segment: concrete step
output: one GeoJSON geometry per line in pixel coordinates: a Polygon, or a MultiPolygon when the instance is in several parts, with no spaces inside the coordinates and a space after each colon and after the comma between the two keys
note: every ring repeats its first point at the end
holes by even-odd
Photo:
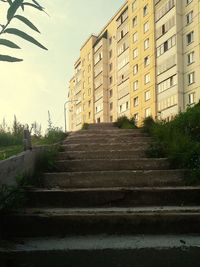
{"type": "Polygon", "coordinates": [[[112,128],[116,129],[117,129],[117,128],[114,123],[92,123],[94,124],[89,124],[88,126],[88,130],[93,129],[114,129],[112,128]]]}
{"type": "Polygon", "coordinates": [[[71,133],[68,135],[67,139],[81,138],[82,139],[95,138],[99,137],[100,138],[112,138],[116,137],[121,138],[127,138],[144,137],[148,137],[148,135],[147,134],[140,131],[135,131],[127,132],[121,131],[103,132],[97,131],[95,132],[87,131],[85,132],[80,132],[82,133],[77,132],[71,133]]]}
{"type": "Polygon", "coordinates": [[[61,208],[84,207],[125,207],[132,206],[130,207],[143,206],[189,206],[200,205],[200,187],[163,187],[159,188],[153,187],[145,187],[143,188],[96,188],[74,189],[67,189],[63,190],[59,189],[54,189],[50,190],[46,189],[32,189],[26,191],[27,203],[26,202],[27,207],[57,207],[61,208]]]}
{"type": "Polygon", "coordinates": [[[62,267],[66,266],[75,267],[88,267],[92,266],[99,267],[110,267],[114,266],[123,267],[129,267],[133,266],[140,267],[190,267],[199,267],[199,256],[200,252],[199,241],[199,236],[191,235],[162,235],[157,236],[147,235],[112,236],[104,235],[98,235],[94,236],[68,236],[64,238],[53,237],[49,238],[18,239],[13,242],[4,242],[0,247],[0,258],[2,267],[14,267],[18,266],[35,267],[62,267]]]}
{"type": "Polygon", "coordinates": [[[108,150],[106,151],[115,150],[126,150],[127,152],[131,150],[137,150],[141,148],[143,150],[148,148],[149,146],[149,142],[144,142],[133,142],[119,143],[121,142],[115,143],[110,143],[104,144],[106,143],[99,144],[91,142],[92,143],[84,144],[66,144],[61,146],[64,150],[65,151],[91,151],[108,150]]]}
{"type": "Polygon", "coordinates": [[[56,161],[56,165],[55,163],[56,169],[60,171],[58,172],[73,171],[104,171],[108,170],[112,171],[121,170],[154,170],[169,169],[169,163],[167,159],[149,158],[139,158],[137,159],[88,159],[72,160],[68,160],[56,161]]]}
{"type": "Polygon", "coordinates": [[[125,159],[139,158],[143,158],[146,156],[145,149],[140,149],[136,150],[130,150],[127,154],[127,151],[125,150],[107,151],[103,150],[95,151],[72,151],[60,152],[57,157],[58,160],[83,159],[120,159],[127,158],[125,159]]]}
{"type": "Polygon", "coordinates": [[[129,134],[138,135],[144,134],[142,130],[140,129],[122,129],[116,128],[106,129],[98,128],[98,129],[80,130],[81,131],[71,132],[69,136],[84,135],[94,134],[97,135],[108,135],[125,134],[129,134]]]}
{"type": "Polygon", "coordinates": [[[76,172],[54,173],[47,173],[40,179],[43,181],[44,187],[51,188],[59,187],[60,188],[79,188],[114,187],[138,187],[151,186],[149,187],[158,186],[181,186],[184,184],[183,179],[185,171],[183,170],[155,170],[141,171],[104,171],[82,172],[76,172]]]}
{"type": "Polygon", "coordinates": [[[85,235],[102,234],[184,234],[200,234],[200,206],[193,207],[160,207],[112,208],[85,208],[63,209],[27,209],[21,212],[2,215],[1,222],[1,229],[4,229],[1,234],[3,239],[9,238],[22,237],[63,236],[71,234],[85,235]]]}
{"type": "Polygon", "coordinates": [[[138,143],[144,142],[147,143],[148,141],[148,143],[152,142],[152,138],[148,137],[109,137],[111,138],[103,137],[99,137],[81,138],[77,138],[73,137],[75,138],[68,138],[62,143],[65,144],[88,144],[92,143],[99,144],[118,143],[122,144],[126,143],[134,145],[138,143]]]}
{"type": "Polygon", "coordinates": [[[0,253],[1,267],[14,267],[18,266],[35,267],[63,267],[67,266],[74,267],[110,267],[114,266],[121,267],[129,267],[133,266],[138,267],[199,267],[199,257],[200,253],[199,240],[199,235],[160,235],[156,236],[148,235],[134,235],[122,236],[96,235],[94,236],[68,236],[64,238],[53,237],[49,238],[18,239],[12,242],[3,242],[0,246],[0,253]]]}

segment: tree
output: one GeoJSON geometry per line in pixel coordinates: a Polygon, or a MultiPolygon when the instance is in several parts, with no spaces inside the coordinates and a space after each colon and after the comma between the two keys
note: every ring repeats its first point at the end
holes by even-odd
{"type": "MultiPolygon", "coordinates": [[[[24,12],[26,7],[31,7],[43,12],[45,12],[44,9],[37,1],[33,0],[25,0],[12,0],[0,0],[0,2],[4,2],[3,3],[8,5],[7,12],[7,20],[5,24],[3,25],[0,24],[0,36],[6,34],[15,35],[27,41],[32,43],[37,46],[43,49],[47,50],[47,48],[45,47],[35,39],[31,36],[24,32],[16,28],[9,28],[9,24],[15,19],[19,20],[25,24],[27,26],[33,30],[39,33],[41,32],[38,29],[30,20],[23,16],[19,15],[17,15],[17,11],[21,8],[24,12]]],[[[1,45],[14,49],[21,49],[18,45],[13,42],[9,40],[4,38],[0,38],[0,45],[1,45]]],[[[1,55],[0,53],[0,61],[15,62],[19,62],[24,60],[22,59],[21,59],[7,55],[1,55]]]]}

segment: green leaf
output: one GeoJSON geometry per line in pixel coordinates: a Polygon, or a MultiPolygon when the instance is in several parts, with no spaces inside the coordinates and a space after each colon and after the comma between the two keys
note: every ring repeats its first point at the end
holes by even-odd
{"type": "Polygon", "coordinates": [[[16,16],[13,17],[16,18],[23,22],[24,23],[32,29],[38,32],[39,33],[41,32],[31,23],[33,22],[31,22],[26,18],[25,17],[20,15],[16,15],[16,16]]]}
{"type": "Polygon", "coordinates": [[[36,40],[34,38],[27,34],[22,31],[19,30],[15,28],[9,28],[4,31],[4,32],[9,34],[13,34],[18,36],[32,43],[45,50],[49,50],[41,44],[36,40]]]}
{"type": "Polygon", "coordinates": [[[43,8],[37,1],[33,0],[31,1],[36,4],[38,6],[42,8],[43,8]]]}
{"type": "Polygon", "coordinates": [[[14,16],[17,10],[22,4],[24,0],[15,0],[10,6],[7,13],[7,20],[10,21],[14,16]]]}
{"type": "Polygon", "coordinates": [[[0,61],[13,62],[20,62],[24,60],[22,59],[21,59],[13,57],[6,55],[0,55],[0,61]]]}
{"type": "Polygon", "coordinates": [[[12,1],[12,0],[8,0],[8,2],[11,6],[13,2],[12,1]]]}
{"type": "Polygon", "coordinates": [[[0,39],[0,45],[3,45],[11,48],[20,49],[20,47],[14,43],[8,40],[4,39],[0,39]]]}
{"type": "Polygon", "coordinates": [[[44,8],[40,6],[30,3],[26,2],[25,2],[21,5],[25,6],[25,5],[33,7],[41,11],[44,11],[44,8]]]}

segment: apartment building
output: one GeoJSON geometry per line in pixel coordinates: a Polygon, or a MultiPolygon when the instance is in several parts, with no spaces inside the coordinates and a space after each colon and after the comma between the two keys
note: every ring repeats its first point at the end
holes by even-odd
{"type": "Polygon", "coordinates": [[[200,22],[200,1],[196,0],[127,0],[124,4],[97,36],[91,35],[80,50],[80,57],[74,65],[74,75],[70,82],[68,94],[68,129],[72,131],[80,129],[84,123],[112,122],[121,116],[134,117],[139,126],[145,117],[151,116],[169,120],[173,118],[178,112],[186,109],[188,105],[196,103],[200,98],[200,22]]]}
{"type": "Polygon", "coordinates": [[[199,19],[200,17],[200,2],[197,0],[157,0],[155,3],[155,29],[156,61],[156,84],[157,106],[158,114],[160,118],[168,120],[172,119],[178,112],[183,111],[189,106],[200,100],[200,81],[198,73],[200,74],[200,61],[199,63],[200,39],[199,19]]]}

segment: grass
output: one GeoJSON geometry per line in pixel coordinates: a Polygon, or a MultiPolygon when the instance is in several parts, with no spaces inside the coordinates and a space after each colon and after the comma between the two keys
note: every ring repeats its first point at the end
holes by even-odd
{"type": "Polygon", "coordinates": [[[18,154],[22,152],[23,150],[23,146],[21,145],[16,145],[12,146],[12,145],[10,146],[6,146],[0,147],[0,160],[4,160],[10,157],[18,154]]]}
{"type": "Polygon", "coordinates": [[[147,155],[151,157],[167,157],[169,160],[173,168],[181,168],[188,169],[187,177],[186,182],[189,184],[200,184],[200,118],[200,103],[192,107],[188,108],[186,112],[181,113],[176,116],[175,119],[170,122],[160,121],[155,121],[151,118],[149,118],[144,121],[143,130],[149,134],[153,137],[155,141],[147,152],[147,155]]]}

